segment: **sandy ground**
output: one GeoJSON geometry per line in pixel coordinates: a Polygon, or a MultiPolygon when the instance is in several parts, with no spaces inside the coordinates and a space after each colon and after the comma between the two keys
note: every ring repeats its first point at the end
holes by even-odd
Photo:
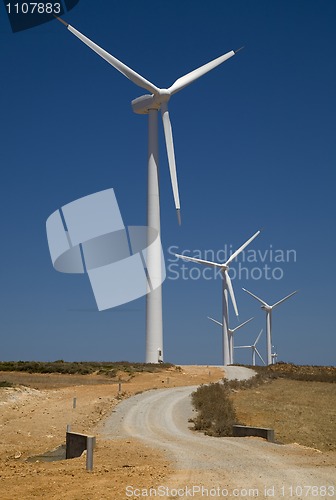
{"type": "Polygon", "coordinates": [[[71,460],[48,463],[42,462],[26,462],[28,458],[54,449],[65,442],[65,433],[67,424],[71,425],[71,431],[96,435],[96,427],[115,407],[121,399],[152,388],[177,387],[218,381],[223,375],[223,369],[215,367],[195,367],[184,367],[180,370],[172,369],[157,373],[147,373],[139,374],[132,378],[121,373],[121,394],[118,393],[119,385],[97,376],[83,376],[37,375],[10,373],[0,373],[0,380],[17,381],[29,387],[7,388],[0,388],[0,500],[32,499],[37,498],[60,499],[125,499],[125,488],[129,483],[145,487],[155,484],[161,484],[172,472],[172,467],[164,453],[129,438],[118,442],[106,441],[98,437],[94,460],[94,471],[90,473],[85,471],[85,457],[71,460]],[[76,398],[76,409],[73,408],[73,398],[76,398]]]}
{"type": "MultiPolygon", "coordinates": [[[[289,486],[294,485],[314,485],[320,488],[334,483],[335,467],[325,464],[325,456],[316,450],[308,450],[300,446],[290,445],[283,446],[255,438],[215,438],[190,430],[188,421],[193,415],[190,395],[197,387],[183,387],[163,390],[148,391],[124,401],[116,408],[115,412],[100,425],[100,434],[110,439],[133,437],[149,445],[164,451],[176,468],[175,477],[168,478],[166,485],[168,489],[183,489],[186,484],[190,489],[200,487],[215,491],[217,486],[232,493],[251,490],[260,497],[266,491],[274,491],[273,498],[280,498],[290,494],[289,486]]],[[[312,498],[317,495],[299,494],[298,498],[312,498]]]]}
{"type": "MultiPolygon", "coordinates": [[[[164,408],[155,418],[153,423],[158,428],[168,417],[170,438],[161,434],[160,445],[148,439],[143,439],[144,435],[153,432],[151,422],[141,420],[140,412],[148,412],[151,406],[145,399],[133,414],[138,422],[137,430],[132,429],[135,424],[129,421],[130,433],[124,430],[117,435],[113,435],[119,424],[109,423],[108,433],[102,430],[109,420],[109,416],[118,414],[120,400],[136,394],[140,400],[147,396],[159,397],[162,392],[168,394],[173,387],[193,386],[219,380],[223,375],[223,369],[212,367],[182,367],[181,371],[173,369],[155,374],[145,373],[122,381],[122,395],[118,395],[118,384],[107,383],[97,376],[86,376],[84,385],[68,385],[75,379],[54,375],[38,377],[27,374],[21,374],[21,383],[29,384],[30,388],[0,389],[0,498],[4,500],[56,499],[85,500],[140,498],[136,493],[148,493],[151,487],[164,493],[164,498],[180,498],[183,492],[169,491],[163,488],[195,486],[228,488],[228,492],[233,496],[233,487],[241,488],[235,497],[250,498],[256,495],[255,484],[260,498],[292,498],[307,498],[322,497],[323,490],[309,494],[297,495],[300,490],[290,491],[290,487],[305,486],[297,481],[309,481],[310,486],[322,486],[321,481],[330,482],[330,471],[335,462],[335,453],[322,453],[299,446],[283,447],[275,458],[272,454],[272,446],[258,439],[247,438],[237,446],[237,439],[229,438],[225,447],[215,438],[209,438],[213,444],[209,445],[205,435],[195,435],[189,450],[186,444],[186,439],[180,427],[188,425],[184,418],[177,417],[173,410],[175,403],[153,404],[164,408]],[[41,462],[27,462],[26,458],[48,451],[64,443],[66,424],[71,424],[72,431],[97,435],[97,446],[95,451],[93,472],[85,471],[85,455],[77,459],[49,463],[41,462]],[[274,496],[270,490],[265,496],[264,486],[272,487],[272,479],[277,481],[277,488],[281,488],[281,478],[285,489],[274,496]],[[268,472],[268,482],[258,473],[261,460],[268,472]],[[152,388],[169,390],[139,394],[152,388]],[[291,470],[300,467],[300,474],[295,476],[291,470]],[[171,439],[175,441],[172,448],[168,446],[171,439]],[[76,409],[72,407],[76,396],[76,409]],[[318,479],[318,485],[311,484],[318,479]],[[292,486],[288,481],[296,481],[292,486]]],[[[192,498],[205,498],[201,493],[195,493],[192,498]]],[[[0,378],[10,380],[7,373],[0,378]]],[[[183,398],[177,406],[186,404],[183,398]]]]}

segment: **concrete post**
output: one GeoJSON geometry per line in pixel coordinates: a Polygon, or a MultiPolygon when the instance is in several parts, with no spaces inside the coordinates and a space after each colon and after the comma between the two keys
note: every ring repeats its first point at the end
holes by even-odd
{"type": "Polygon", "coordinates": [[[91,471],[93,470],[93,455],[94,441],[94,437],[87,436],[87,446],[86,465],[86,470],[91,471]]]}

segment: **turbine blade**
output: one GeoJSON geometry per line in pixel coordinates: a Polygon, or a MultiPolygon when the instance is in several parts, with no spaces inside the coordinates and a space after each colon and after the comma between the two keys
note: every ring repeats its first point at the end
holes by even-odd
{"type": "Polygon", "coordinates": [[[231,255],[225,264],[226,265],[227,265],[235,259],[244,249],[247,246],[259,235],[261,231],[259,230],[250,238],[237,250],[231,255]]]}
{"type": "Polygon", "coordinates": [[[56,19],[67,27],[69,26],[69,24],[61,18],[57,16],[54,14],[53,15],[56,19]]]}
{"type": "Polygon", "coordinates": [[[231,298],[235,312],[235,313],[238,318],[238,314],[239,315],[235,297],[232,284],[231,279],[226,269],[225,272],[228,288],[231,298]]]}
{"type": "Polygon", "coordinates": [[[234,346],[235,350],[237,348],[251,348],[254,346],[248,345],[244,346],[234,346]]]}
{"type": "Polygon", "coordinates": [[[266,367],[266,364],[264,360],[259,352],[257,348],[255,348],[255,351],[258,356],[261,360],[266,367]]]}
{"type": "Polygon", "coordinates": [[[207,317],[208,319],[221,326],[222,328],[223,324],[222,323],[210,317],[207,317]]]}
{"type": "Polygon", "coordinates": [[[272,305],[272,309],[273,308],[277,306],[283,302],[285,301],[292,296],[297,293],[297,290],[293,292],[279,301],[272,305]]]}
{"type": "Polygon", "coordinates": [[[190,257],[182,255],[176,254],[175,255],[176,257],[181,258],[188,261],[194,262],[213,267],[224,267],[220,264],[216,263],[200,259],[190,257]]]}
{"type": "Polygon", "coordinates": [[[255,347],[258,342],[263,331],[263,330],[262,328],[254,343],[254,345],[255,347]]]}
{"type": "Polygon", "coordinates": [[[251,318],[237,326],[233,329],[232,328],[232,332],[234,332],[239,329],[243,327],[244,325],[248,323],[254,319],[254,317],[251,318]]]}
{"type": "Polygon", "coordinates": [[[270,307],[267,303],[255,295],[251,292],[244,288],[242,288],[242,289],[253,297],[261,303],[267,307],[270,307]]]}
{"type": "Polygon", "coordinates": [[[181,77],[174,82],[172,86],[168,88],[169,93],[173,94],[179,91],[199,78],[216,67],[235,55],[235,51],[233,50],[211,61],[200,67],[181,77]]]}
{"type": "MultiPolygon", "coordinates": [[[[179,219],[180,211],[180,205],[178,184],[176,168],[174,148],[172,130],[169,114],[167,102],[163,102],[161,106],[161,111],[163,123],[165,139],[168,158],[168,162],[169,166],[171,181],[173,192],[175,205],[179,219]]],[[[180,224],[180,218],[179,221],[180,224]]]]}
{"type": "Polygon", "coordinates": [[[64,21],[59,18],[56,18],[61,22],[66,25],[68,30],[95,52],[131,81],[138,86],[143,88],[152,93],[157,94],[159,93],[160,89],[140,75],[123,63],[103,49],[88,38],[73,27],[64,21]]]}

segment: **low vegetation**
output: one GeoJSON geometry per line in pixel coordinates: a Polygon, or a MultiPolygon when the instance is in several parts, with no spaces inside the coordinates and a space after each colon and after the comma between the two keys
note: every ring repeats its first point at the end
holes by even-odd
{"type": "Polygon", "coordinates": [[[271,380],[272,377],[265,373],[259,373],[251,379],[241,381],[235,380],[229,381],[225,379],[222,382],[213,384],[200,386],[192,395],[192,403],[198,414],[193,420],[195,430],[203,431],[207,435],[222,437],[233,436],[233,425],[239,424],[238,419],[232,399],[232,393],[241,390],[254,388],[271,380]]]}
{"type": "Polygon", "coordinates": [[[200,430],[209,435],[216,436],[232,436],[232,426],[236,424],[274,428],[277,441],[283,443],[291,443],[295,442],[324,451],[331,451],[336,449],[335,415],[334,410],[336,402],[336,389],[333,384],[336,380],[336,367],[306,366],[299,366],[292,364],[279,363],[266,367],[252,367],[257,370],[257,375],[249,380],[241,381],[236,380],[201,386],[193,395],[193,404],[198,413],[197,417],[193,419],[195,430],[200,430]]]}
{"type": "Polygon", "coordinates": [[[230,390],[228,384],[215,383],[213,384],[200,386],[192,395],[192,401],[194,406],[198,413],[197,417],[193,421],[195,430],[202,430],[206,435],[217,436],[232,436],[232,426],[237,423],[237,418],[230,396],[230,390]]]}
{"type": "Polygon", "coordinates": [[[292,380],[288,378],[280,377],[276,379],[247,390],[237,390],[233,392],[232,397],[233,404],[239,420],[245,425],[270,428],[274,429],[276,441],[285,444],[294,443],[324,451],[336,450],[336,428],[335,424],[336,390],[336,384],[317,381],[310,381],[292,380]]]}
{"type": "Polygon", "coordinates": [[[46,374],[48,373],[75,374],[86,375],[96,373],[114,378],[118,372],[124,372],[130,375],[141,372],[155,372],[172,367],[174,365],[167,363],[156,364],[140,363],[133,363],[124,361],[120,362],[66,362],[62,360],[58,360],[53,362],[27,361],[16,361],[0,362],[0,371],[7,372],[22,372],[46,374]]]}
{"type": "Polygon", "coordinates": [[[195,430],[203,431],[207,435],[222,437],[233,436],[233,425],[239,424],[237,415],[232,400],[232,393],[241,390],[254,388],[272,379],[267,374],[259,373],[251,379],[241,381],[235,380],[229,381],[225,379],[219,383],[215,383],[208,385],[201,385],[192,395],[192,402],[194,407],[198,412],[197,417],[192,420],[195,430]]]}
{"type": "Polygon", "coordinates": [[[274,365],[264,366],[249,366],[268,379],[274,378],[283,378],[302,381],[336,383],[336,366],[322,366],[300,365],[296,365],[292,363],[286,363],[280,362],[274,365]]]}

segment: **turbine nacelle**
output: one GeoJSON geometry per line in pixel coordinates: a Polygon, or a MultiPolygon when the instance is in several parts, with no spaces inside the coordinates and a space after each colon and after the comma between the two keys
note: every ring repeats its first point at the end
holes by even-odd
{"type": "Polygon", "coordinates": [[[179,224],[181,223],[179,194],[175,158],[172,130],[168,108],[168,102],[171,96],[189,85],[233,56],[237,53],[232,50],[177,79],[168,89],[158,87],[88,38],[62,19],[55,16],[68,30],[118,71],[140,88],[145,89],[149,94],[140,97],[132,101],[132,107],[134,112],[138,114],[148,114],[150,110],[156,111],[161,110],[170,174],[175,206],[179,224]]]}
{"type": "Polygon", "coordinates": [[[150,110],[160,110],[162,103],[167,103],[171,96],[169,90],[165,89],[160,89],[160,94],[146,94],[135,99],[131,103],[134,113],[141,114],[148,114],[150,110]]]}
{"type": "Polygon", "coordinates": [[[223,285],[228,291],[230,295],[237,318],[238,316],[238,310],[236,302],[232,285],[231,279],[228,272],[229,266],[234,259],[260,234],[260,230],[259,230],[233,253],[225,263],[218,263],[196,258],[190,257],[183,255],[175,254],[176,257],[181,258],[188,261],[194,262],[208,266],[212,267],[219,268],[223,279],[223,285]]]}
{"type": "MultiPolygon", "coordinates": [[[[148,93],[132,101],[133,111],[138,114],[148,114],[148,183],[147,202],[148,226],[152,226],[157,229],[160,237],[160,200],[158,172],[158,149],[157,114],[160,109],[162,119],[172,188],[178,223],[181,224],[179,192],[172,129],[168,107],[169,98],[235,55],[235,51],[232,50],[186,74],[179,78],[167,89],[161,89],[108,52],[63,20],[55,16],[69,31],[94,52],[134,84],[148,93]]],[[[161,291],[159,287],[154,296],[151,292],[147,296],[146,351],[146,362],[158,362],[158,357],[156,349],[162,345],[162,316],[161,291]]],[[[161,276],[161,249],[157,246],[155,250],[148,255],[147,263],[148,273],[156,278],[161,276]]],[[[233,297],[232,285],[229,275],[226,276],[230,293],[233,297]]],[[[234,300],[235,311],[238,316],[237,308],[234,300]]]]}
{"type": "Polygon", "coordinates": [[[267,358],[267,364],[270,365],[275,358],[272,357],[271,330],[271,311],[279,305],[284,302],[297,293],[297,290],[288,295],[277,302],[270,305],[260,298],[251,292],[244,288],[242,289],[254,298],[260,303],[262,304],[260,308],[267,312],[266,321],[267,328],[266,332],[266,336],[267,358]]]}
{"type": "Polygon", "coordinates": [[[161,104],[156,101],[156,97],[153,93],[152,95],[147,94],[132,100],[131,104],[133,109],[134,113],[141,114],[148,114],[149,110],[153,109],[158,110],[160,109],[161,104]]]}

